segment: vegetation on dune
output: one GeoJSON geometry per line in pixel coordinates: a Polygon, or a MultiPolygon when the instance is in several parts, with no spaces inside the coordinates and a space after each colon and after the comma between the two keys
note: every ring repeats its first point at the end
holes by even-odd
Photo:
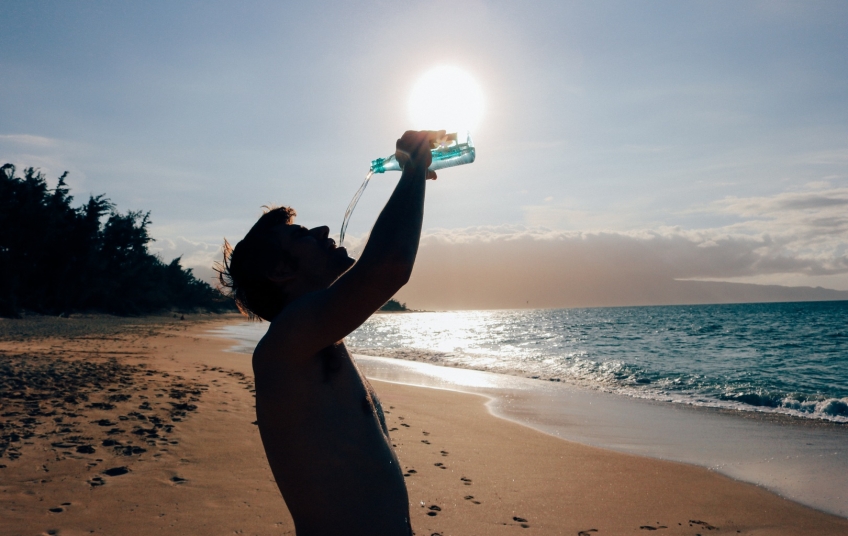
{"type": "Polygon", "coordinates": [[[178,257],[168,264],[148,252],[150,213],[138,211],[118,212],[105,195],[91,196],[85,205],[71,207],[73,199],[65,182],[67,171],[61,176],[55,189],[48,188],[44,175],[34,168],[25,168],[23,177],[17,177],[15,165],[7,164],[0,168],[0,316],[15,317],[23,311],[46,314],[96,311],[122,315],[136,315],[165,310],[222,312],[236,309],[232,301],[182,267],[178,257]]]}

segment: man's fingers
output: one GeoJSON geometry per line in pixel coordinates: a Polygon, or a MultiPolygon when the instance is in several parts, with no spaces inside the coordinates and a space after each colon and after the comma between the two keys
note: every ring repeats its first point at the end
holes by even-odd
{"type": "MultiPolygon", "coordinates": [[[[431,150],[437,148],[440,144],[445,143],[450,140],[444,129],[437,131],[406,131],[396,143],[396,155],[403,168],[411,161],[414,165],[427,168],[431,163],[431,150]]],[[[428,170],[426,177],[429,180],[435,180],[437,177],[435,173],[428,170]]]]}
{"type": "Polygon", "coordinates": [[[428,169],[427,174],[427,180],[435,180],[437,179],[437,175],[436,172],[428,169]]]}

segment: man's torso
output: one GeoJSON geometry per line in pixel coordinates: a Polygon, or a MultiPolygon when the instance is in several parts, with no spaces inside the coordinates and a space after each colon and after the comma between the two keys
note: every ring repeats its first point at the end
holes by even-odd
{"type": "Polygon", "coordinates": [[[293,516],[299,534],[343,533],[348,534],[409,534],[408,499],[402,473],[386,430],[381,406],[370,385],[358,370],[346,348],[341,343],[326,348],[307,360],[294,361],[283,355],[268,355],[276,349],[263,348],[261,342],[254,355],[257,395],[257,418],[266,452],[279,487],[293,516]]]}

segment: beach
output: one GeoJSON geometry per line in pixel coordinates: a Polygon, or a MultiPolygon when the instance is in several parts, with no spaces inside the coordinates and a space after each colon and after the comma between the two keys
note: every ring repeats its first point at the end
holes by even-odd
{"type": "MultiPolygon", "coordinates": [[[[2,322],[0,412],[0,512],[4,534],[294,534],[294,527],[268,467],[255,423],[250,356],[229,351],[235,343],[211,332],[242,321],[240,317],[211,315],[146,319],[98,317],[2,322]]],[[[848,519],[806,507],[751,484],[741,482],[698,466],[623,453],[565,440],[493,414],[487,396],[375,379],[371,379],[385,409],[391,436],[407,479],[413,528],[420,535],[533,533],[587,535],[650,533],[682,535],[711,534],[848,534],[848,519]]]]}

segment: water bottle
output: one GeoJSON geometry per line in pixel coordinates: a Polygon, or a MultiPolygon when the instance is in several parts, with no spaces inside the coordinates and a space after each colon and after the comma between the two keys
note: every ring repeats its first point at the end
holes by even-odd
{"type": "MultiPolygon", "coordinates": [[[[435,148],[431,150],[432,160],[429,170],[434,171],[439,169],[472,163],[475,159],[476,153],[470,133],[466,133],[467,139],[465,143],[458,143],[458,137],[456,133],[445,136],[445,141],[435,148]]],[[[383,173],[387,171],[401,171],[401,167],[395,156],[396,155],[392,155],[385,158],[379,158],[372,161],[370,169],[371,173],[383,173]]]]}
{"type": "MultiPolygon", "coordinates": [[[[466,143],[458,143],[458,137],[455,133],[445,136],[438,146],[431,150],[432,160],[429,170],[434,170],[466,164],[474,162],[476,153],[470,133],[466,133],[466,143]]],[[[372,161],[369,172],[349,204],[344,216],[340,232],[339,246],[343,245],[347,227],[353,212],[360,198],[368,184],[373,174],[389,171],[401,171],[401,167],[395,156],[395,154],[385,158],[380,158],[372,161]]]]}

